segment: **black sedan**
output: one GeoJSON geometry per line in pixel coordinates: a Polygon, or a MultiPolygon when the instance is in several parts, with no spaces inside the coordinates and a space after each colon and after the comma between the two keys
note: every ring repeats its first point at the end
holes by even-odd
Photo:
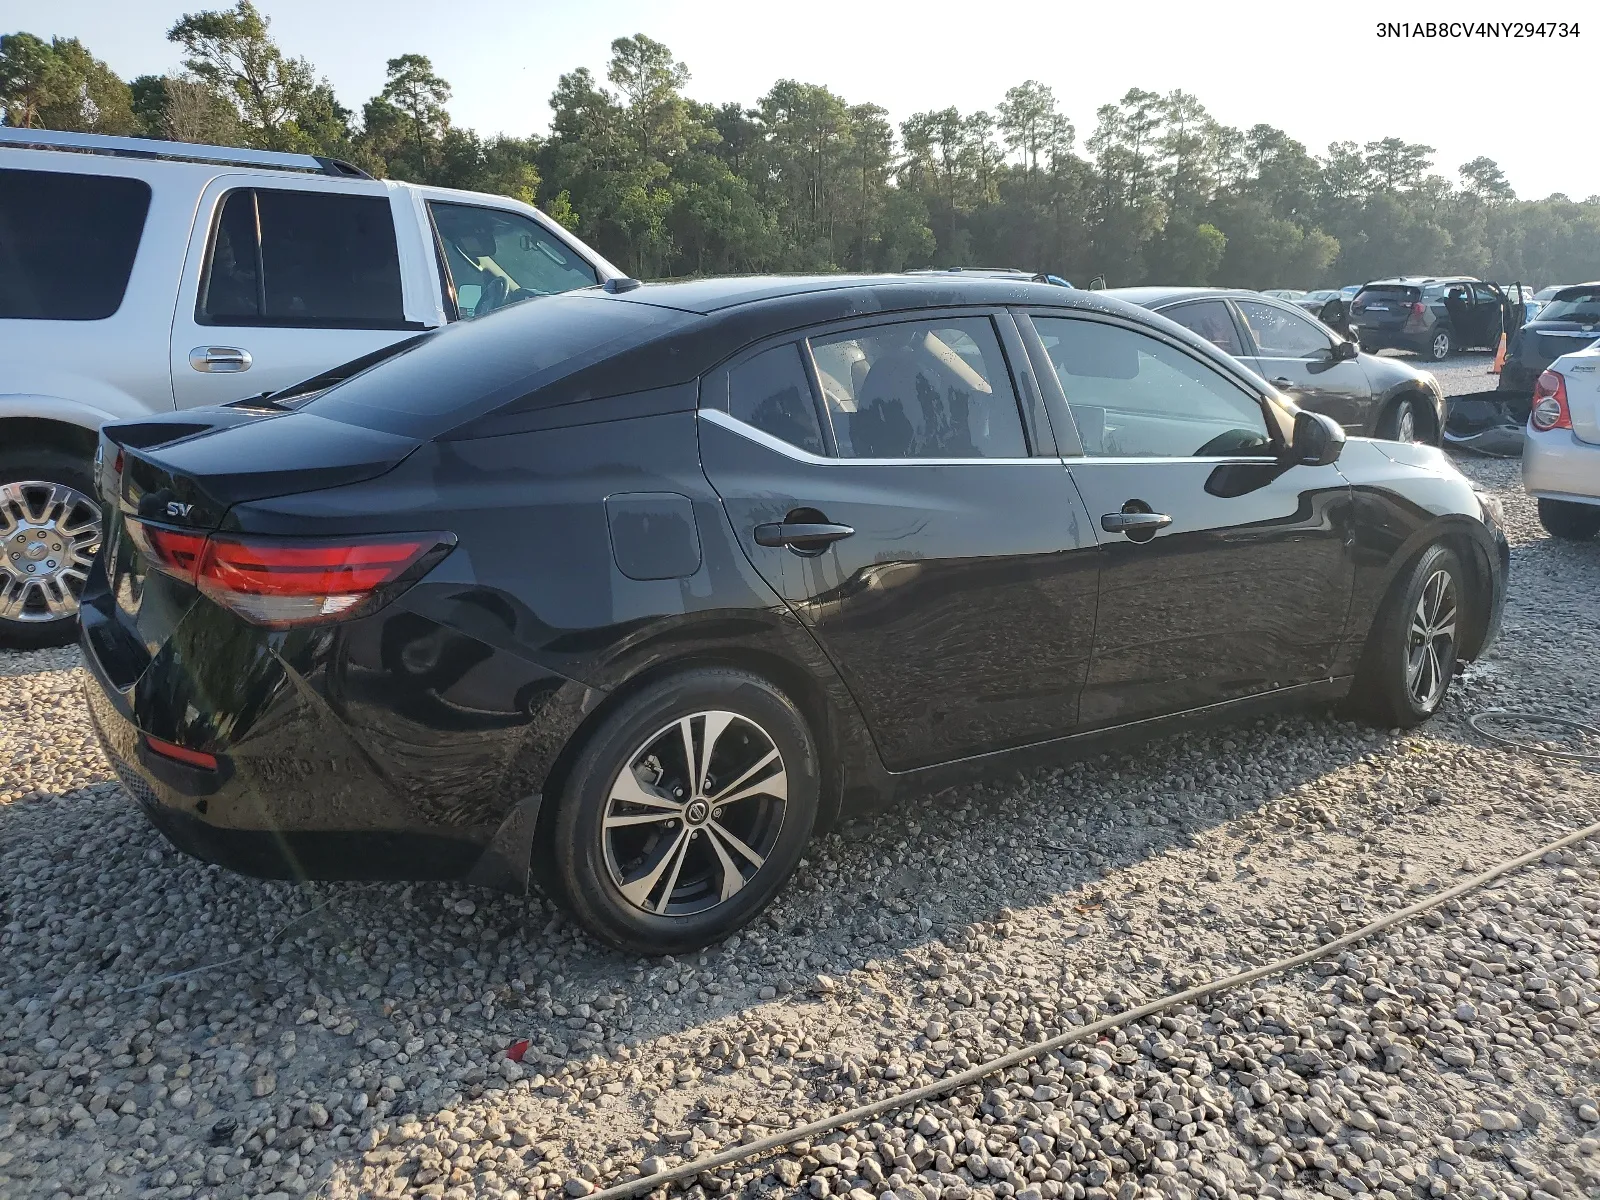
{"type": "MultiPolygon", "coordinates": [[[[1600,281],[1560,288],[1543,306],[1534,320],[1522,326],[1511,338],[1497,389],[1530,402],[1538,379],[1555,359],[1591,345],[1600,338],[1600,281]]],[[[1524,422],[1527,414],[1525,405],[1521,413],[1524,422]]]]}
{"type": "Polygon", "coordinates": [[[640,953],[679,952],[725,936],[763,910],[812,838],[850,808],[971,772],[1074,751],[1102,737],[1149,738],[1172,718],[1250,713],[1351,696],[1384,725],[1412,726],[1438,710],[1458,661],[1480,655],[1498,628],[1508,559],[1496,511],[1433,447],[1349,440],[1331,418],[1289,407],[1245,369],[1176,323],[1111,298],[1026,281],[904,277],[735,278],[650,286],[625,281],[531,302],[406,343],[288,394],[104,429],[99,457],[109,530],[81,610],[90,706],[111,763],[149,819],[182,849],[247,873],[296,878],[456,878],[516,890],[539,878],[597,937],[640,953]]]}
{"type": "Polygon", "coordinates": [[[1332,416],[1350,433],[1393,440],[1439,444],[1446,411],[1444,392],[1433,375],[1399,359],[1363,353],[1355,341],[1343,337],[1307,315],[1295,304],[1244,290],[1183,287],[1137,287],[1103,292],[1147,307],[1183,325],[1254,370],[1297,405],[1332,416]]]}

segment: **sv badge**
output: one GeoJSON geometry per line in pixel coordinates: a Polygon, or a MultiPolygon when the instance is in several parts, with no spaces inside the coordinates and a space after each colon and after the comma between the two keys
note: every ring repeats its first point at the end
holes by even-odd
{"type": "Polygon", "coordinates": [[[180,519],[188,519],[194,505],[175,501],[167,503],[165,511],[167,516],[180,519]]]}

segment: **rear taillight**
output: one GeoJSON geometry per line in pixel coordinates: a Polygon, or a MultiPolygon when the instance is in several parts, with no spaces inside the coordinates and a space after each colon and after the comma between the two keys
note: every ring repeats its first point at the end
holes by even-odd
{"type": "Polygon", "coordinates": [[[1411,314],[1414,316],[1421,316],[1425,311],[1425,307],[1422,302],[1418,301],[1411,304],[1411,314]]]}
{"type": "Polygon", "coordinates": [[[1545,370],[1537,380],[1530,413],[1530,423],[1535,430],[1543,432],[1558,429],[1571,429],[1572,425],[1563,375],[1552,370],[1545,370]]]}
{"type": "Polygon", "coordinates": [[[354,616],[381,606],[438,562],[455,545],[454,535],[435,533],[328,539],[294,539],[193,534],[129,520],[129,533],[154,567],[196,586],[202,593],[257,625],[284,627],[354,616]]]}

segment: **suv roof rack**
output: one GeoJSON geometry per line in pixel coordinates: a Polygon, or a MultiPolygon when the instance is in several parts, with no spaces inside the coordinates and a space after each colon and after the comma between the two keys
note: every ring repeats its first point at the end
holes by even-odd
{"type": "Polygon", "coordinates": [[[342,177],[368,179],[373,178],[360,168],[341,160],[316,155],[248,149],[130,137],[8,127],[0,127],[0,146],[60,150],[133,158],[212,163],[298,171],[342,177]]]}

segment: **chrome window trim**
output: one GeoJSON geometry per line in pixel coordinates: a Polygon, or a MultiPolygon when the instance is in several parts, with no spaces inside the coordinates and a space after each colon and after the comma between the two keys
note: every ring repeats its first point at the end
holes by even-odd
{"type": "Polygon", "coordinates": [[[817,456],[753,426],[747,424],[716,408],[703,407],[698,410],[699,419],[711,422],[747,439],[802,463],[821,466],[965,466],[1039,464],[1061,467],[1062,461],[1059,457],[1034,456],[999,458],[854,458],[817,456]]]}

